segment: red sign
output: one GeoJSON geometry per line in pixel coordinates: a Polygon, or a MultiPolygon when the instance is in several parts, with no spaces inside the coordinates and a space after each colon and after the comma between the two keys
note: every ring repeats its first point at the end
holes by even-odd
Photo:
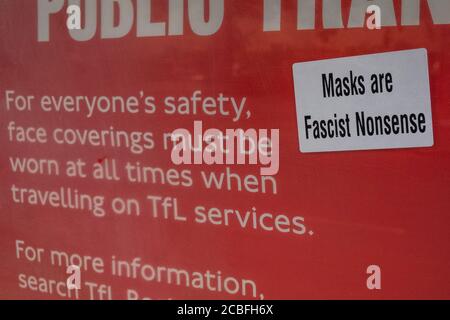
{"type": "MultiPolygon", "coordinates": [[[[43,299],[209,299],[378,299],[449,298],[450,149],[449,42],[450,5],[444,1],[379,1],[381,28],[372,30],[366,26],[368,1],[103,1],[81,1],[81,6],[68,8],[67,1],[6,0],[0,3],[0,113],[1,132],[0,233],[0,297],[43,299]],[[432,129],[433,146],[406,148],[302,153],[299,147],[299,126],[293,72],[296,63],[415,49],[426,48],[431,106],[432,122],[418,116],[410,122],[432,129]],[[204,138],[208,129],[238,135],[239,129],[252,130],[258,137],[279,135],[279,144],[259,147],[272,150],[271,157],[221,160],[201,150],[198,157],[173,159],[171,135],[177,128],[204,138]],[[80,288],[68,290],[67,281],[76,285],[79,280],[80,288]]],[[[402,88],[419,101],[424,96],[388,69],[373,67],[386,96],[402,88]]],[[[409,67],[397,70],[421,70],[421,66],[403,61],[409,67]]],[[[350,99],[333,92],[333,99],[350,99]]],[[[359,102],[363,108],[368,100],[363,96],[359,102]]]]}

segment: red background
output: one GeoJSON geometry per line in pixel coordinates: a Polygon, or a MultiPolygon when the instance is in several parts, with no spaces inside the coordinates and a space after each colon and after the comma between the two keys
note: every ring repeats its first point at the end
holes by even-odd
{"type": "MultiPolygon", "coordinates": [[[[355,29],[296,31],[296,1],[287,1],[283,7],[281,32],[262,32],[263,1],[225,1],[225,17],[221,28],[214,36],[202,37],[194,35],[185,20],[185,35],[173,37],[137,38],[134,29],[123,39],[101,40],[98,34],[92,41],[76,42],[65,31],[65,14],[61,12],[51,18],[51,42],[37,43],[37,9],[34,0],[0,1],[0,83],[1,95],[0,230],[0,298],[54,298],[18,288],[17,273],[25,273],[65,280],[65,270],[16,260],[14,240],[20,239],[39,247],[60,249],[105,257],[116,255],[128,260],[141,255],[149,263],[176,266],[192,270],[219,270],[235,277],[254,279],[265,298],[290,299],[319,298],[450,298],[450,235],[450,104],[448,88],[450,84],[449,47],[450,29],[448,25],[433,25],[426,6],[422,6],[421,25],[412,27],[386,27],[379,31],[355,29]],[[89,214],[12,203],[9,187],[13,183],[44,188],[59,188],[62,178],[10,173],[8,157],[13,154],[69,160],[79,155],[87,159],[117,158],[122,161],[139,159],[149,165],[173,167],[167,153],[158,149],[145,158],[122,150],[12,144],[7,141],[6,125],[11,119],[22,125],[63,126],[81,128],[107,128],[151,130],[158,137],[163,133],[180,127],[191,128],[194,120],[203,120],[204,127],[280,128],[280,169],[278,179],[279,194],[275,196],[223,191],[207,191],[198,183],[192,189],[74,179],[65,181],[65,185],[93,192],[100,190],[109,195],[161,194],[168,193],[181,199],[186,210],[198,204],[248,209],[255,205],[262,210],[305,217],[307,226],[314,230],[314,236],[305,236],[180,223],[169,221],[109,215],[100,220],[89,214]],[[303,154],[299,152],[291,65],[297,62],[407,49],[426,48],[428,52],[435,146],[428,148],[303,154]],[[4,92],[13,88],[17,93],[38,95],[136,95],[142,88],[149,96],[190,95],[195,88],[213,96],[221,92],[238,97],[247,95],[252,117],[237,124],[225,119],[200,116],[168,117],[160,113],[152,116],[108,115],[86,119],[83,115],[56,113],[6,111],[4,92]],[[366,267],[373,263],[382,268],[382,290],[369,291],[366,287],[366,267]]],[[[132,287],[146,295],[162,298],[234,298],[230,295],[161,284],[140,282],[87,273],[84,280],[113,283],[114,291],[132,287]]],[[[162,1],[156,1],[155,19],[165,20],[167,10],[162,1]]],[[[257,172],[254,168],[232,167],[237,173],[257,172]]],[[[348,16],[349,1],[343,1],[344,22],[348,16]]],[[[396,1],[397,21],[400,17],[400,5],[396,1]]],[[[202,168],[190,167],[196,174],[202,168]]]]}

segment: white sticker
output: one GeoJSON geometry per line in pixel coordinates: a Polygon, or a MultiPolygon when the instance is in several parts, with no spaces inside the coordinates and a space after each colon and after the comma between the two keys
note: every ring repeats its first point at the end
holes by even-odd
{"type": "Polygon", "coordinates": [[[433,145],[433,134],[427,56],[426,48],[401,51],[299,63],[293,65],[294,84],[300,147],[301,152],[314,152],[381,149],[417,147],[428,147],[433,145]]]}

